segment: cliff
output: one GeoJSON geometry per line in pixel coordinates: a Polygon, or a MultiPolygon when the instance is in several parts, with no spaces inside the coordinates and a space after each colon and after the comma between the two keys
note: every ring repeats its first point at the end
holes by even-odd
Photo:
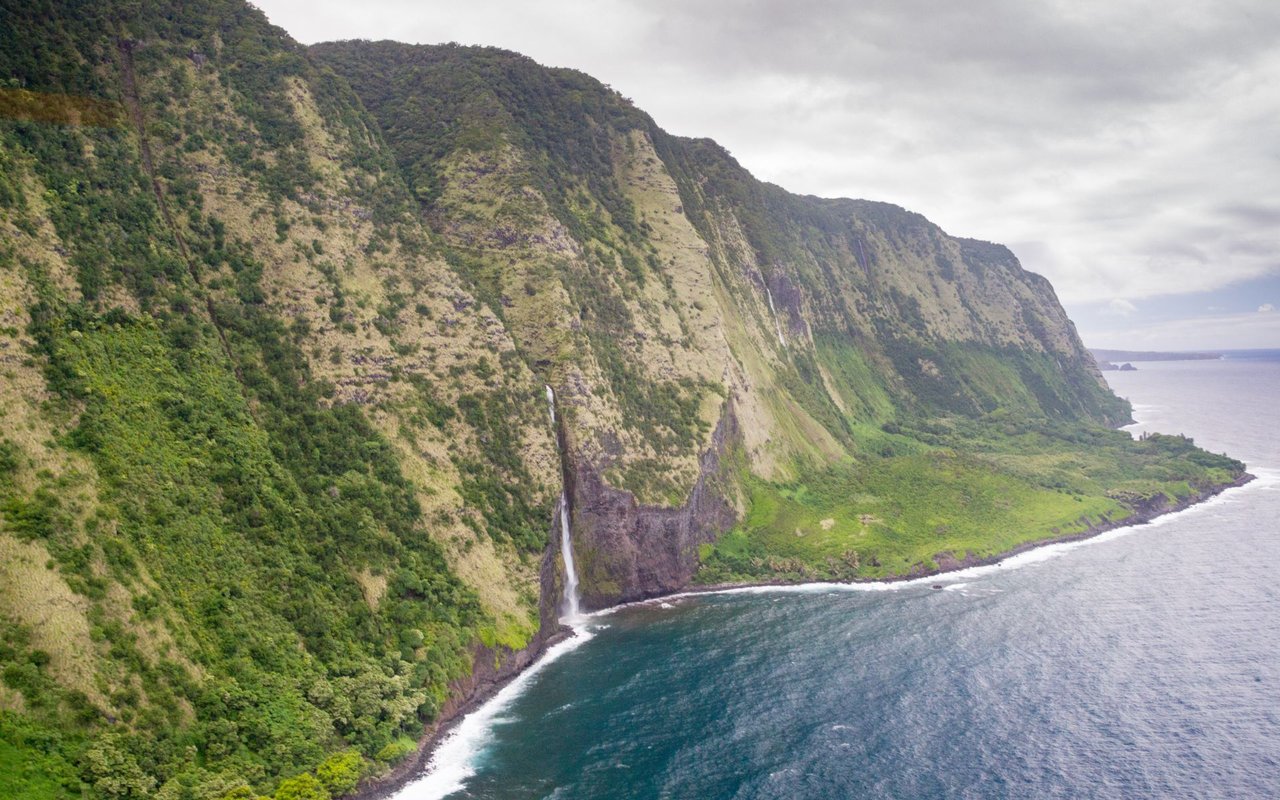
{"type": "Polygon", "coordinates": [[[242,1],[100,3],[4,2],[0,41],[0,684],[0,795],[45,798],[343,796],[360,777],[402,763],[422,730],[533,657],[554,633],[562,578],[553,515],[564,485],[587,604],[596,607],[719,580],[888,577],[930,567],[938,556],[975,558],[1129,512],[1136,498],[1179,497],[1232,479],[1243,466],[1171,436],[1136,442],[1105,427],[1126,420],[1048,286],[1000,246],[950,237],[918,215],[880,203],[800,197],[756,180],[713,142],[672,137],[620,96],[587,76],[491,49],[345,43],[303,48],[242,1]],[[543,384],[559,396],[559,426],[550,424],[543,384]]]}

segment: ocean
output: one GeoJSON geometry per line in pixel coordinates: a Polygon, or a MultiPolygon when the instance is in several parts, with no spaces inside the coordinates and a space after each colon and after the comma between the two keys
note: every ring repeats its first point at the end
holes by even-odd
{"type": "Polygon", "coordinates": [[[570,640],[461,724],[437,752],[428,774],[401,790],[397,800],[452,798],[660,798],[710,800],[740,798],[1280,798],[1280,432],[1280,351],[1214,361],[1137,363],[1138,372],[1106,373],[1115,391],[1134,402],[1139,430],[1185,433],[1210,450],[1244,459],[1259,480],[1180,513],[1082,542],[1044,547],[991,566],[905,584],[847,587],[823,585],[690,596],[593,615],[570,640]]]}

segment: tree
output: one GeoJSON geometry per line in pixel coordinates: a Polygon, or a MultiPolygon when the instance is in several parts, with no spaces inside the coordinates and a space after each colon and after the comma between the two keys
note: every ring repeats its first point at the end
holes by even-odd
{"type": "Polygon", "coordinates": [[[363,771],[364,762],[358,751],[350,750],[329,757],[316,768],[316,775],[320,782],[333,796],[340,796],[351,792],[357,785],[363,771]]]}
{"type": "Polygon", "coordinates": [[[304,773],[295,777],[286,779],[280,783],[274,795],[274,800],[330,800],[330,794],[315,776],[310,773],[304,773]]]}
{"type": "Polygon", "coordinates": [[[86,750],[83,760],[86,781],[91,784],[100,795],[111,800],[141,800],[149,797],[157,785],[155,779],[143,771],[134,755],[126,749],[120,737],[114,734],[106,734],[86,750]]]}

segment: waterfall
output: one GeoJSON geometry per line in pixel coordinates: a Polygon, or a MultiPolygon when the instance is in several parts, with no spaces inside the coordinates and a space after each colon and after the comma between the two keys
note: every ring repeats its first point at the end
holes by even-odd
{"type": "Polygon", "coordinates": [[[573,557],[570,520],[568,502],[566,493],[562,490],[559,502],[559,512],[561,527],[561,549],[566,571],[566,578],[562,611],[565,618],[573,620],[579,617],[580,611],[580,600],[578,586],[578,579],[573,557]]]}
{"type": "MultiPolygon", "coordinates": [[[[561,551],[566,573],[562,607],[563,618],[570,620],[578,619],[580,613],[580,598],[578,588],[579,583],[572,550],[570,511],[566,489],[562,489],[557,509],[561,527],[561,551]]],[[[558,442],[558,433],[555,429],[556,423],[555,394],[553,389],[547,384],[546,391],[549,414],[558,442]]]]}
{"type": "Polygon", "coordinates": [[[772,315],[780,345],[784,348],[787,346],[776,310],[774,302],[770,289],[766,286],[766,291],[769,307],[772,315]]]}

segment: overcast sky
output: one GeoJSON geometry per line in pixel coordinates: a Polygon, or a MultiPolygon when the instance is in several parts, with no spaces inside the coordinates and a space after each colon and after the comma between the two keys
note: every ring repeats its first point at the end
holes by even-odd
{"type": "Polygon", "coordinates": [[[796,192],[884,200],[920,212],[953,234],[1007,243],[1027,267],[1048,277],[1091,346],[1159,349],[1280,347],[1280,209],[1280,1],[1036,0],[597,0],[593,2],[494,0],[259,0],[268,17],[304,43],[349,38],[494,45],[522,52],[545,64],[581,69],[614,87],[675,134],[714,137],[757,176],[796,192]]]}

